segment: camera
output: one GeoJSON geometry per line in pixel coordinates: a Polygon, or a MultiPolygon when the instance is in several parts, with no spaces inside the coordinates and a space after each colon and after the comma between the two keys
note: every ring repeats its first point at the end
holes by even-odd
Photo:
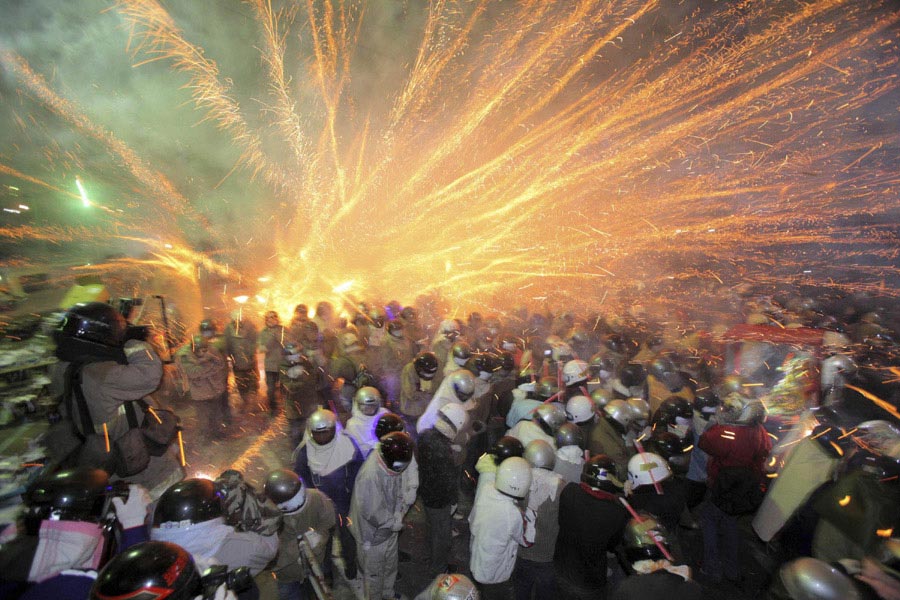
{"type": "Polygon", "coordinates": [[[201,578],[202,596],[203,600],[210,600],[214,598],[216,589],[224,584],[226,588],[236,593],[243,592],[250,588],[253,582],[252,576],[248,567],[242,567],[229,571],[225,565],[216,565],[209,568],[201,578]]]}

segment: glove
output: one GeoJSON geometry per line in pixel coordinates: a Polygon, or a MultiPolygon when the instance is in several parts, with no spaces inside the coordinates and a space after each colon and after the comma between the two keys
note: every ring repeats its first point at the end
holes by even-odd
{"type": "Polygon", "coordinates": [[[394,516],[394,522],[391,528],[393,532],[398,532],[402,531],[404,527],[403,518],[403,514],[398,512],[394,516]]]}
{"type": "Polygon", "coordinates": [[[117,519],[125,530],[144,525],[147,515],[147,509],[151,502],[150,496],[148,492],[143,486],[136,484],[129,484],[129,493],[127,501],[123,501],[123,499],[118,497],[113,498],[112,503],[114,507],[117,519]]]}
{"type": "Polygon", "coordinates": [[[476,464],[476,470],[479,474],[492,473],[497,471],[497,467],[493,455],[486,453],[484,453],[478,460],[476,464]]]}
{"type": "Polygon", "coordinates": [[[306,539],[309,544],[311,549],[315,551],[316,548],[322,543],[323,537],[319,533],[314,530],[310,530],[298,537],[306,539]]]}
{"type": "Polygon", "coordinates": [[[533,544],[536,536],[536,511],[528,507],[523,513],[525,526],[524,529],[524,538],[527,543],[533,544]]]}

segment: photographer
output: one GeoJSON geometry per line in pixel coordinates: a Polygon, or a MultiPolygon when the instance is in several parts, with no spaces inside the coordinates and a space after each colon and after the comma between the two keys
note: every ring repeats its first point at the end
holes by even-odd
{"type": "Polygon", "coordinates": [[[147,341],[144,328],[130,327],[120,313],[108,304],[92,302],[76,305],[68,310],[55,334],[57,363],[51,373],[53,391],[61,398],[60,409],[62,420],[51,429],[45,441],[51,462],[65,466],[85,466],[107,470],[115,479],[123,477],[148,489],[152,498],[157,498],[168,486],[184,477],[172,437],[156,447],[148,443],[141,431],[148,415],[136,405],[155,408],[147,395],[156,390],[162,377],[162,361],[147,341]]]}

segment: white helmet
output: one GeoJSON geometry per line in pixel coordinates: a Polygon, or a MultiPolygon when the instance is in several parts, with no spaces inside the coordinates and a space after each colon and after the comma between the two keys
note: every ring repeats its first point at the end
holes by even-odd
{"type": "Polygon", "coordinates": [[[634,486],[647,485],[652,485],[663,481],[671,476],[672,472],[666,460],[657,454],[646,452],[635,454],[629,461],[628,466],[628,477],[634,486]]]}
{"type": "Polygon", "coordinates": [[[555,463],[555,452],[553,448],[547,441],[536,439],[528,443],[525,448],[523,456],[532,467],[553,470],[555,463]]]}
{"type": "Polygon", "coordinates": [[[529,491],[532,477],[531,467],[525,459],[520,457],[510,457],[503,461],[498,468],[495,481],[495,488],[499,491],[507,495],[520,499],[526,497],[529,491]]]}
{"type": "Polygon", "coordinates": [[[368,416],[374,416],[382,404],[382,398],[380,393],[377,388],[370,386],[365,386],[358,389],[354,396],[354,402],[361,413],[368,416]]]}
{"type": "Polygon", "coordinates": [[[648,402],[641,398],[632,397],[627,400],[626,403],[634,416],[634,422],[644,425],[648,422],[650,415],[650,406],[648,402]]]}
{"type": "Polygon", "coordinates": [[[564,342],[559,342],[551,345],[551,357],[553,361],[560,362],[569,362],[573,354],[573,352],[570,345],[564,342]]]}
{"type": "Polygon", "coordinates": [[[566,363],[563,368],[563,382],[566,387],[587,381],[590,374],[588,364],[584,361],[577,358],[566,363]]]}
{"type": "Polygon", "coordinates": [[[566,404],[565,410],[568,421],[577,424],[585,423],[593,419],[594,415],[594,403],[590,398],[581,395],[571,397],[566,404]]]}
{"type": "Polygon", "coordinates": [[[441,574],[435,580],[430,600],[480,600],[480,594],[473,582],[466,576],[459,574],[441,574]]]}
{"type": "Polygon", "coordinates": [[[435,424],[435,429],[451,440],[455,439],[460,431],[461,431],[467,426],[469,419],[467,411],[458,403],[450,402],[439,409],[438,418],[435,424]]]}

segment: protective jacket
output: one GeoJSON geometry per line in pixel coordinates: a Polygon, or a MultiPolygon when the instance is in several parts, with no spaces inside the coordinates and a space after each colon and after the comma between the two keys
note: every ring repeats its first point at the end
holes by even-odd
{"type": "Polygon", "coordinates": [[[209,346],[204,353],[198,355],[192,349],[190,345],[185,345],[177,352],[176,358],[189,382],[192,401],[203,402],[215,400],[227,391],[228,366],[224,356],[214,346],[209,346]]]}
{"type": "Polygon", "coordinates": [[[387,541],[395,531],[399,531],[405,512],[409,507],[403,494],[402,473],[396,473],[385,466],[378,451],[370,454],[359,471],[354,487],[350,511],[350,530],[358,543],[376,545],[387,541]]]}
{"type": "Polygon", "coordinates": [[[599,490],[592,489],[585,484],[568,483],[561,493],[559,511],[559,530],[554,558],[557,574],[578,588],[602,594],[606,585],[607,563],[607,551],[612,549],[619,543],[629,515],[615,495],[599,490]]]}
{"type": "Polygon", "coordinates": [[[514,568],[518,546],[530,545],[525,538],[525,524],[522,511],[516,505],[514,499],[501,493],[493,485],[483,489],[476,499],[476,504],[470,517],[471,538],[470,543],[470,569],[475,580],[481,584],[501,583],[510,579],[514,568]]]}
{"type": "Polygon", "coordinates": [[[224,333],[225,353],[232,359],[234,371],[245,371],[257,368],[256,354],[258,333],[256,327],[249,321],[243,320],[238,323],[233,321],[226,326],[224,333]]]}
{"type": "Polygon", "coordinates": [[[370,454],[372,450],[378,442],[375,432],[375,427],[380,416],[388,412],[386,408],[380,407],[374,415],[370,416],[363,414],[354,402],[352,409],[352,417],[347,421],[346,433],[353,438],[361,452],[364,460],[370,454]]]}
{"type": "Polygon", "coordinates": [[[345,516],[349,514],[351,497],[356,477],[362,463],[362,454],[351,437],[339,429],[332,441],[323,445],[316,444],[307,433],[294,453],[294,470],[308,485],[321,491],[332,500],[338,513],[345,516]]]}
{"type": "Polygon", "coordinates": [[[419,493],[425,506],[431,508],[442,508],[456,503],[458,498],[460,470],[456,463],[457,457],[451,446],[451,440],[433,428],[421,433],[418,439],[417,448],[420,480],[419,493]]]}
{"type": "Polygon", "coordinates": [[[323,565],[330,535],[336,523],[334,504],[326,495],[314,489],[306,489],[306,502],[296,512],[283,514],[283,527],[279,534],[279,546],[276,563],[272,570],[280,582],[304,581],[309,575],[308,571],[300,562],[300,552],[298,544],[298,537],[312,530],[316,535],[317,542],[312,549],[320,565],[323,565]]]}
{"type": "Polygon", "coordinates": [[[598,418],[592,429],[588,442],[588,448],[591,456],[602,454],[608,455],[616,464],[616,475],[623,482],[627,476],[627,466],[629,458],[624,439],[605,418],[598,418]]]}
{"type": "Polygon", "coordinates": [[[709,455],[709,461],[707,466],[708,484],[712,488],[721,467],[749,467],[758,480],[762,480],[764,473],[764,462],[772,448],[772,442],[762,425],[747,426],[727,425],[715,425],[702,434],[699,440],[699,447],[709,455]]]}
{"type": "Polygon", "coordinates": [[[247,566],[254,576],[258,575],[275,556],[279,543],[277,535],[264,536],[253,532],[239,532],[233,527],[225,523],[221,516],[210,520],[181,527],[164,528],[154,527],[149,534],[152,540],[171,542],[181,546],[195,557],[210,560],[217,564],[227,565],[229,569],[247,566]]]}
{"type": "Polygon", "coordinates": [[[280,325],[264,327],[258,337],[258,343],[259,347],[264,354],[264,369],[268,372],[278,372],[282,359],[284,344],[288,341],[286,329],[280,325]]]}
{"type": "Polygon", "coordinates": [[[534,544],[528,547],[519,547],[518,556],[523,559],[535,562],[548,563],[553,560],[559,528],[559,504],[561,492],[567,483],[557,473],[539,468],[533,468],[531,484],[528,499],[528,507],[536,513],[534,544]]]}
{"type": "Polygon", "coordinates": [[[400,377],[401,384],[400,399],[400,411],[405,415],[411,417],[418,417],[422,415],[432,397],[432,393],[436,388],[433,381],[424,380],[419,377],[415,369],[413,362],[409,362],[403,367],[400,377]]]}
{"type": "Polygon", "coordinates": [[[532,421],[520,421],[506,433],[512,437],[514,437],[520,441],[524,447],[534,440],[541,440],[546,442],[556,449],[556,443],[555,438],[546,434],[541,427],[532,421]]]}

